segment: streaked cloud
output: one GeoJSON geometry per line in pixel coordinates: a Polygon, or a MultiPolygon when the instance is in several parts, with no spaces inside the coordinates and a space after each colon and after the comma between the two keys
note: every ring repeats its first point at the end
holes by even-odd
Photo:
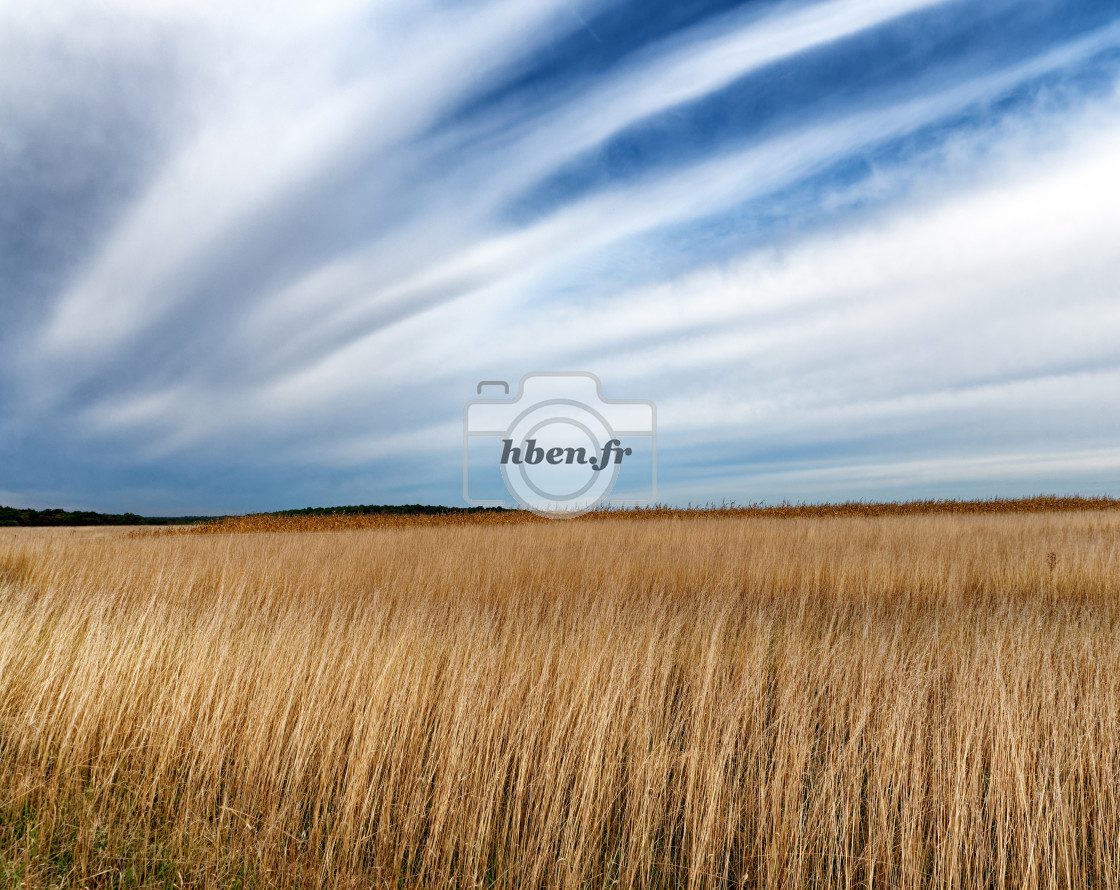
{"type": "Polygon", "coordinates": [[[596,371],[617,395],[655,398],[663,427],[663,489],[677,500],[899,496],[1053,491],[1120,492],[1119,416],[1110,400],[1120,374],[1119,276],[1120,16],[1106,4],[969,4],[931,0],[830,0],[661,10],[567,0],[499,1],[467,7],[421,3],[280,5],[264,19],[247,4],[202,4],[0,5],[0,88],[0,185],[15,197],[0,221],[0,349],[0,453],[8,495],[55,493],[69,505],[168,512],[279,507],[302,501],[455,500],[460,408],[478,380],[566,366],[596,371]],[[627,16],[646,27],[644,40],[629,36],[627,16]]]}

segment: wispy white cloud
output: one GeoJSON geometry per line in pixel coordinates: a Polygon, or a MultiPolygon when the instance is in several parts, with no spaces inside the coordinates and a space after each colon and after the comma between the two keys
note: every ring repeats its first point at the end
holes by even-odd
{"type": "MultiPolygon", "coordinates": [[[[427,263],[414,262],[403,277],[387,281],[382,244],[363,256],[348,256],[319,269],[262,304],[246,324],[245,337],[286,344],[274,359],[285,368],[311,354],[336,349],[364,329],[428,307],[432,302],[483,290],[499,281],[578,261],[579,256],[625,238],[711,214],[775,190],[822,169],[836,157],[863,150],[1005,93],[1009,88],[1093,54],[1120,39],[1120,30],[1112,29],[1052,50],[1023,64],[891,106],[864,109],[829,123],[808,122],[804,127],[731,154],[672,169],[658,179],[598,193],[557,211],[536,224],[453,245],[437,241],[441,251],[432,251],[427,263]],[[330,294],[324,301],[312,295],[330,294]],[[450,257],[439,255],[451,247],[450,257]]],[[[426,237],[418,230],[409,231],[416,242],[426,237]]]]}
{"type": "MultiPolygon", "coordinates": [[[[256,27],[235,36],[248,43],[231,51],[248,53],[256,64],[233,65],[216,106],[109,240],[94,264],[60,300],[40,347],[49,354],[104,356],[184,299],[181,279],[192,279],[224,243],[329,166],[344,161],[358,144],[371,157],[417,133],[472,86],[476,87],[525,53],[535,31],[551,19],[565,0],[538,0],[532,3],[506,1],[426,18],[424,8],[373,23],[361,21],[357,3],[340,4],[343,22],[321,13],[315,17],[331,23],[324,36],[338,40],[344,27],[361,28],[367,37],[353,77],[341,80],[336,56],[319,51],[307,62],[305,15],[277,19],[290,29],[261,41],[256,27]]],[[[213,12],[225,24],[225,13],[213,12]]]]}
{"type": "MultiPolygon", "coordinates": [[[[1116,384],[1120,322],[1112,281],[1120,280],[1117,97],[1074,78],[1120,47],[1120,25],[1113,21],[976,61],[956,59],[896,84],[856,89],[806,116],[730,139],[545,202],[519,222],[508,210],[545,178],[646,120],[712,97],[775,62],[843,50],[843,40],[937,15],[944,29],[971,7],[942,0],[825,0],[713,17],[650,41],[591,79],[583,75],[465,106],[533,64],[533,57],[584,26],[565,0],[495,0],[470,10],[438,4],[290,4],[263,18],[251,4],[143,4],[117,0],[98,13],[132,25],[125,40],[150,47],[174,33],[178,61],[194,53],[197,72],[177,75],[183,114],[127,206],[19,338],[0,334],[14,360],[2,368],[10,425],[60,424],[103,443],[124,442],[134,459],[157,462],[223,447],[256,448],[270,461],[354,468],[416,454],[456,455],[456,410],[477,377],[515,376],[537,367],[589,366],[623,392],[657,399],[675,474],[749,486],[761,471],[727,451],[808,453],[808,465],[771,473],[774,485],[873,478],[859,467],[923,466],[921,479],[966,477],[994,454],[1034,454],[1010,441],[1019,435],[1063,456],[1120,432],[1094,405],[1116,384]],[[788,232],[738,242],[738,257],[707,249],[708,232],[753,214],[789,222],[788,232]],[[656,267],[670,232],[688,261],[667,275],[656,267]],[[872,171],[853,183],[833,171],[847,162],[872,171]],[[705,442],[727,472],[703,470],[705,442]],[[828,447],[858,450],[847,459],[823,454],[828,447]],[[1058,433],[1036,417],[1063,419],[1058,433]],[[626,266],[645,254],[651,268],[626,266]]],[[[64,34],[78,12],[46,13],[0,6],[0,19],[41,35],[64,34]]],[[[0,122],[20,120],[17,71],[0,60],[0,122]]],[[[18,159],[29,149],[10,138],[0,156],[18,159]]],[[[1008,459],[1020,477],[1034,463],[1008,459]]]]}
{"type": "Polygon", "coordinates": [[[495,149],[504,145],[518,163],[503,169],[503,181],[509,189],[522,188],[526,182],[642,120],[710,94],[763,67],[951,0],[828,0],[810,5],[773,9],[765,13],[730,13],[671,37],[644,51],[640,56],[542,116],[519,123],[503,108],[497,120],[483,120],[478,129],[494,131],[495,149]]]}
{"type": "MultiPolygon", "coordinates": [[[[907,208],[844,232],[831,231],[726,266],[576,308],[556,304],[536,314],[518,311],[517,302],[459,303],[454,310],[434,311],[405,329],[389,329],[332,356],[329,362],[288,379],[293,391],[358,395],[385,356],[395,373],[383,381],[387,392],[436,373],[465,381],[489,367],[526,369],[541,363],[587,362],[622,390],[658,396],[663,432],[699,449],[714,441],[736,440],[746,450],[783,439],[791,445],[901,431],[936,445],[938,428],[960,433],[961,420],[988,426],[984,434],[1006,439],[1024,433],[1023,419],[1066,437],[1117,434],[1092,406],[1107,404],[1120,379],[1120,306],[1114,298],[1120,260],[1112,233],[1120,229],[1120,185],[1112,173],[1120,148],[1120,130],[1086,123],[1063,152],[1032,160],[1022,156],[989,185],[907,208]],[[486,343],[485,360],[463,343],[486,343]],[[408,344],[424,344],[413,362],[407,357],[408,344]]],[[[449,427],[444,438],[425,436],[429,449],[447,449],[453,439],[449,427]]],[[[357,457],[367,434],[337,450],[357,457]]]]}
{"type": "MultiPolygon", "coordinates": [[[[426,8],[366,28],[376,40],[363,51],[378,62],[344,85],[335,81],[331,64],[286,63],[277,73],[273,54],[304,59],[292,36],[308,28],[334,40],[361,8],[348,2],[318,13],[279,17],[284,30],[262,29],[256,18],[234,19],[247,33],[222,25],[263,57],[226,73],[230,82],[196,135],[179,152],[72,290],[62,296],[40,348],[50,355],[105,355],[185,300],[184,286],[239,228],[257,223],[261,214],[359,145],[384,166],[385,177],[407,177],[404,162],[387,150],[400,146],[460,96],[525,53],[525,45],[562,3],[499,3],[465,17],[435,16],[435,26],[424,26],[426,8]]],[[[355,316],[394,317],[393,306],[414,307],[426,293],[446,294],[487,279],[514,256],[527,260],[553,256],[578,233],[591,233],[587,218],[618,220],[599,240],[625,236],[658,222],[636,218],[638,208],[682,206],[676,194],[637,196],[633,191],[599,197],[523,233],[471,244],[481,226],[494,226],[481,215],[545,171],[636,120],[701,95],[769,63],[945,0],[830,0],[807,9],[709,25],[673,39],[557,111],[503,151],[509,162],[495,164],[488,152],[489,207],[458,208],[440,201],[417,221],[365,251],[373,256],[344,258],[319,268],[261,307],[249,327],[264,339],[290,335],[269,322],[287,313],[300,325],[296,339],[309,336],[307,314],[340,330],[352,330],[355,316]],[[439,252],[459,253],[439,267],[439,252]],[[331,313],[329,306],[341,302],[349,308],[331,313]]],[[[694,172],[677,174],[668,191],[692,195],[693,213],[703,211],[704,194],[731,203],[745,196],[725,189],[726,172],[701,164],[694,172]]],[[[751,173],[751,159],[731,158],[722,165],[764,179],[767,171],[751,173]]],[[[769,155],[785,157],[788,146],[778,144],[769,155]]],[[[158,14],[175,17],[175,9],[157,8],[158,14]]]]}
{"type": "Polygon", "coordinates": [[[727,500],[727,491],[740,493],[738,502],[833,502],[849,500],[933,498],[1010,497],[1032,494],[1076,493],[1087,497],[1113,493],[1120,480],[1120,449],[1022,450],[991,452],[982,456],[958,455],[937,459],[878,461],[838,461],[819,456],[796,467],[718,469],[686,484],[672,483],[662,486],[661,493],[666,502],[699,504],[727,500]],[[1061,490],[1041,488],[1053,480],[1064,480],[1061,490]]]}
{"type": "MultiPolygon", "coordinates": [[[[326,401],[328,412],[413,394],[442,378],[469,382],[490,367],[527,369],[542,361],[564,364],[579,356],[624,390],[656,394],[664,433],[695,444],[734,439],[747,449],[775,439],[795,443],[856,438],[870,430],[902,429],[915,436],[956,418],[1048,417],[1071,429],[1096,423],[1088,412],[1120,383],[1114,344],[1120,333],[1120,308],[1114,298],[1120,263],[1111,233],[1120,229],[1120,188],[1109,175],[1120,147],[1120,129],[1085,128],[1065,151],[1035,162],[1022,158],[993,185],[906,210],[842,233],[829,232],[738,263],[602,301],[591,312],[557,305],[532,315],[507,298],[460,301],[380,332],[333,355],[323,363],[260,388],[223,394],[199,392],[128,405],[174,433],[179,445],[240,425],[266,429],[326,401]],[[192,399],[201,409],[176,420],[192,399]]],[[[418,435],[393,429],[377,434],[373,415],[365,429],[327,444],[313,439],[306,447],[332,460],[360,462],[382,454],[403,435],[416,449],[445,450],[454,445],[456,424],[437,424],[418,435]]],[[[127,415],[99,415],[116,424],[127,415]]]]}

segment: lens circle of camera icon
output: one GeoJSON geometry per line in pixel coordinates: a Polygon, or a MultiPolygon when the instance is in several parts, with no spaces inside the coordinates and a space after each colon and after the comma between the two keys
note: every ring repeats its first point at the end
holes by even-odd
{"type": "Polygon", "coordinates": [[[596,469],[603,456],[604,446],[617,437],[605,417],[592,407],[572,399],[553,399],[527,407],[513,422],[505,433],[505,441],[521,443],[520,462],[505,462],[501,467],[503,478],[509,491],[524,508],[549,515],[577,515],[595,508],[609,495],[618,477],[619,464],[614,461],[596,469]],[[573,452],[571,462],[567,460],[569,451],[573,452]]]}

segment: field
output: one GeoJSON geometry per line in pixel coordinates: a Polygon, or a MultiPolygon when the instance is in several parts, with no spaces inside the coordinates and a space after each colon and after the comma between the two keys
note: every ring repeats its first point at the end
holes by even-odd
{"type": "Polygon", "coordinates": [[[708,514],[688,511],[574,521],[250,522],[200,530],[0,529],[0,887],[121,886],[963,888],[1120,888],[1120,510],[915,512],[911,515],[708,514]]]}

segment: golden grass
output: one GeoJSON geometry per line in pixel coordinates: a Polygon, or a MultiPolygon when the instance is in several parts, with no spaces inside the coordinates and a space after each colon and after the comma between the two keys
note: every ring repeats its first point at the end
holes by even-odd
{"type": "Polygon", "coordinates": [[[0,882],[11,886],[680,887],[1120,887],[1120,513],[1098,512],[772,519],[744,517],[441,525],[309,533],[135,535],[105,530],[3,530],[0,536],[0,882]]]}

